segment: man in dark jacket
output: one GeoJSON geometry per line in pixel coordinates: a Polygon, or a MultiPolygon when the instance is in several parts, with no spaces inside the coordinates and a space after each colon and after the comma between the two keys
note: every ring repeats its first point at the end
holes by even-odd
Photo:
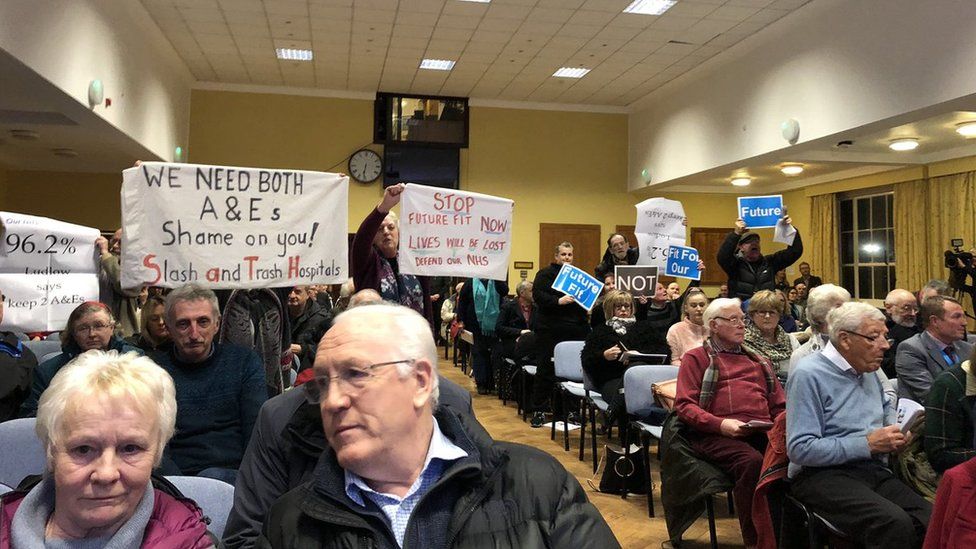
{"type": "Polygon", "coordinates": [[[918,320],[919,305],[914,294],[906,289],[893,289],[887,295],[884,301],[886,324],[890,346],[885,352],[882,367],[885,374],[890,378],[895,378],[897,374],[895,369],[896,351],[900,343],[922,332],[918,320]]]}
{"type": "MultiPolygon", "coordinates": [[[[267,401],[261,409],[235,482],[234,504],[225,528],[223,542],[228,549],[251,547],[255,545],[267,512],[278,498],[309,480],[321,455],[329,446],[323,431],[322,418],[317,404],[308,403],[304,387],[297,387],[267,401]]],[[[444,377],[439,377],[440,407],[447,407],[474,417],[470,392],[444,377]]]]}
{"type": "Polygon", "coordinates": [[[291,330],[291,352],[299,358],[301,370],[310,368],[314,362],[316,346],[331,325],[331,314],[314,299],[310,299],[309,286],[294,286],[288,294],[287,307],[291,330]]]}
{"type": "Polygon", "coordinates": [[[636,265],[639,258],[639,249],[635,247],[630,247],[625,237],[619,233],[613,233],[607,240],[607,248],[601,262],[595,269],[595,274],[597,278],[604,278],[608,273],[613,274],[615,265],[636,265]]]}
{"type": "Polygon", "coordinates": [[[480,426],[446,407],[435,411],[438,396],[437,353],[427,320],[401,306],[376,305],[354,309],[340,316],[321,344],[310,396],[319,403],[324,431],[331,448],[319,460],[311,480],[277,500],[266,517],[258,545],[266,548],[364,546],[383,548],[421,547],[617,547],[612,532],[575,480],[555,459],[540,451],[516,444],[495,442],[480,426]],[[376,332],[389,335],[377,342],[376,332]]]}
{"type": "Polygon", "coordinates": [[[575,302],[573,297],[554,290],[552,286],[563,264],[573,264],[573,246],[569,241],[557,245],[553,263],[538,272],[533,283],[533,298],[538,308],[538,314],[536,328],[537,373],[534,380],[532,400],[529,408],[535,411],[530,424],[534,427],[541,427],[545,421],[544,413],[549,406],[548,400],[552,392],[552,386],[555,381],[555,373],[552,358],[556,344],[563,341],[584,341],[590,329],[587,319],[587,311],[575,302]]]}
{"type": "MultiPolygon", "coordinates": [[[[800,233],[796,233],[793,243],[785,249],[769,255],[762,255],[759,234],[748,230],[743,220],[739,217],[736,221],[734,232],[730,232],[720,247],[717,256],[717,261],[728,276],[729,296],[743,300],[749,299],[757,290],[773,290],[775,286],[775,273],[790,266],[802,256],[803,248],[800,233]]],[[[792,224],[788,215],[783,218],[787,224],[792,224]]]]}
{"type": "MultiPolygon", "coordinates": [[[[30,393],[32,374],[38,363],[37,358],[30,349],[11,332],[0,331],[0,422],[16,418],[20,407],[30,393]]],[[[2,324],[5,298],[0,288],[0,324],[2,324]]]]}

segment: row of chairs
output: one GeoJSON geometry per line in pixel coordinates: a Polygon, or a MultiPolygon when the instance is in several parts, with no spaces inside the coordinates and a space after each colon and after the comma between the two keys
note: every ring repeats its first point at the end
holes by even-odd
{"type": "MultiPolygon", "coordinates": [[[[0,423],[0,494],[11,491],[27,476],[43,474],[47,460],[45,451],[35,432],[36,418],[23,418],[0,423]]],[[[216,537],[221,538],[233,503],[234,493],[234,486],[212,478],[184,476],[167,476],[166,478],[183,494],[197,503],[210,521],[208,528],[216,537]]]]}

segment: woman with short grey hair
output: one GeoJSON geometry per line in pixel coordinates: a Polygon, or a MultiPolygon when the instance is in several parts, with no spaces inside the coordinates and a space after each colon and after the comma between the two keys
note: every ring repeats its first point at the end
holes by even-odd
{"type": "Polygon", "coordinates": [[[47,461],[44,476],[0,497],[0,547],[8,534],[11,547],[120,548],[208,548],[214,546],[199,508],[190,501],[153,487],[151,470],[160,463],[165,446],[174,433],[177,406],[172,378],[149,358],[130,353],[93,350],[84,353],[60,370],[40,399],[35,430],[46,451],[47,461]]]}

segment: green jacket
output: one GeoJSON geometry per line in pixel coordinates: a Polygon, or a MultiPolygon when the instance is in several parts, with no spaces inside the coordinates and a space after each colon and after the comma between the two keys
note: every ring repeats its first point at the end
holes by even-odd
{"type": "Polygon", "coordinates": [[[926,400],[924,449],[933,468],[940,473],[971,458],[976,457],[974,446],[973,407],[976,402],[976,378],[970,370],[970,362],[966,361],[948,369],[935,379],[926,400]]]}

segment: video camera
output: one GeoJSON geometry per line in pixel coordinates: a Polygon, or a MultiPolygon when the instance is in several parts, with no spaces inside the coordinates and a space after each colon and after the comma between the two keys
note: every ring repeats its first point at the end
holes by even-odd
{"type": "Polygon", "coordinates": [[[961,249],[964,243],[963,239],[952,239],[950,243],[952,250],[947,250],[944,252],[945,258],[945,266],[949,269],[956,269],[960,268],[958,262],[961,261],[964,267],[970,267],[974,257],[972,253],[966,252],[961,249]]]}

